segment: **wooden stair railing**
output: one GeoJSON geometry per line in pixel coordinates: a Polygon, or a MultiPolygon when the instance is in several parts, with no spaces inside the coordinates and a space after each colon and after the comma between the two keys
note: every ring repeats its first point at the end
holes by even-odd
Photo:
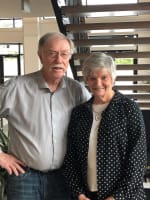
{"type": "MultiPolygon", "coordinates": [[[[136,70],[150,70],[150,64],[129,64],[119,65],[118,63],[117,68],[117,70],[133,70],[131,71],[136,70]]],[[[75,66],[77,71],[82,71],[82,66],[81,65],[77,65],[75,66]]]]}
{"type": "Polygon", "coordinates": [[[95,45],[115,45],[120,44],[118,45],[123,44],[150,44],[150,37],[145,37],[143,38],[113,38],[109,39],[111,38],[106,38],[92,39],[88,38],[90,39],[76,40],[74,40],[75,45],[78,46],[83,46],[85,47],[95,45]]]}
{"type": "MultiPolygon", "coordinates": [[[[150,51],[140,52],[129,51],[127,52],[111,52],[111,48],[109,53],[109,50],[107,53],[113,57],[114,58],[136,58],[134,59],[141,58],[149,58],[150,56],[150,51]]],[[[90,55],[90,53],[80,53],[82,54],[78,53],[75,53],[73,56],[75,60],[80,59],[82,60],[86,58],[86,57],[90,55]]]]}
{"type": "MultiPolygon", "coordinates": [[[[133,58],[133,64],[127,65],[123,64],[117,65],[117,70],[122,71],[122,76],[120,71],[118,76],[117,75],[115,88],[123,92],[125,92],[128,97],[136,100],[139,104],[141,108],[147,107],[150,108],[150,39],[149,35],[150,29],[150,2],[133,3],[129,4],[95,5],[82,5],[82,0],[68,0],[69,7],[68,5],[60,7],[59,12],[55,12],[56,16],[61,13],[63,28],[61,28],[65,33],[67,35],[71,35],[74,41],[76,48],[76,53],[74,54],[70,63],[75,79],[82,82],[83,81],[82,70],[81,66],[84,59],[92,52],[101,51],[107,53],[112,56],[115,60],[120,59],[133,58]],[[121,17],[119,15],[114,17],[115,12],[129,12],[129,16],[126,15],[121,17]],[[101,14],[95,18],[91,18],[93,14],[101,14]],[[67,18],[68,23],[64,23],[63,19],[67,18]],[[108,13],[110,15],[106,16],[101,15],[108,13]],[[97,31],[96,34],[91,31],[97,31]],[[106,35],[104,31],[108,31],[106,35]],[[117,32],[118,29],[121,33],[117,32]],[[132,30],[134,32],[129,32],[132,30]],[[129,71],[129,75],[127,75],[129,71]]],[[[54,4],[55,1],[56,0],[52,0],[54,4]]],[[[59,18],[56,19],[60,19],[60,15],[59,18]]]]}
{"type": "Polygon", "coordinates": [[[84,5],[70,6],[62,6],[61,9],[62,15],[73,16],[91,16],[92,13],[107,12],[128,11],[132,11],[136,13],[137,14],[143,14],[150,13],[150,3],[148,2],[143,2],[145,3],[129,4],[121,4],[103,5],[90,5],[82,6],[84,5]]]}
{"type": "Polygon", "coordinates": [[[84,32],[92,30],[107,30],[124,29],[132,29],[141,30],[145,31],[145,29],[150,30],[150,21],[137,21],[135,22],[119,22],[103,23],[96,23],[80,24],[67,24],[65,25],[67,33],[68,32],[84,32]]]}

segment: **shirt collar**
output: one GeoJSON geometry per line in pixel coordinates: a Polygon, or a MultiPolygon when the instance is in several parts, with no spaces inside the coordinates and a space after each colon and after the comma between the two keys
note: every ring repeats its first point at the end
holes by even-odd
{"type": "MultiPolygon", "coordinates": [[[[37,72],[38,74],[37,78],[38,76],[37,80],[38,86],[40,89],[48,88],[49,89],[48,85],[44,78],[42,74],[42,71],[41,70],[37,72]]],[[[64,76],[61,81],[60,86],[59,84],[59,88],[66,88],[67,84],[66,83],[66,76],[64,76]]]]}

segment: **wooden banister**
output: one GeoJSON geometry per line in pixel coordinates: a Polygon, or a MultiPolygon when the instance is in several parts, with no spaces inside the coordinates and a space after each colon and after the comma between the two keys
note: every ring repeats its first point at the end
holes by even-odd
{"type": "MultiPolygon", "coordinates": [[[[108,54],[112,56],[114,58],[150,58],[150,52],[148,51],[146,52],[108,52],[108,54]]],[[[78,59],[85,59],[88,55],[89,57],[90,53],[75,53],[73,56],[73,57],[75,60],[78,59]]]]}
{"type": "MultiPolygon", "coordinates": [[[[133,64],[127,65],[129,64],[125,64],[123,65],[117,65],[117,70],[140,70],[138,71],[143,70],[150,70],[150,64],[133,64]]],[[[77,72],[83,71],[82,70],[82,66],[80,65],[75,65],[77,72]]]]}
{"type": "Polygon", "coordinates": [[[142,31],[142,29],[150,30],[150,21],[137,21],[135,22],[119,22],[103,23],[95,23],[81,24],[83,23],[79,24],[68,24],[64,25],[66,26],[66,31],[69,32],[84,32],[92,30],[106,30],[123,29],[134,29],[138,30],[137,29],[142,31]]]}
{"type": "Polygon", "coordinates": [[[138,15],[139,13],[141,14],[150,13],[150,3],[148,2],[144,2],[146,3],[129,4],[120,4],[102,5],[90,5],[82,6],[84,5],[72,6],[62,6],[61,9],[63,15],[72,16],[88,16],[92,14],[93,12],[95,15],[96,11],[97,13],[102,12],[109,12],[126,11],[135,11],[138,15]]]}
{"type": "Polygon", "coordinates": [[[150,37],[144,37],[142,38],[111,38],[95,39],[88,39],[78,40],[74,40],[75,45],[77,46],[84,47],[82,46],[86,47],[90,47],[92,45],[115,45],[119,44],[117,45],[126,44],[150,44],[150,37]]]}

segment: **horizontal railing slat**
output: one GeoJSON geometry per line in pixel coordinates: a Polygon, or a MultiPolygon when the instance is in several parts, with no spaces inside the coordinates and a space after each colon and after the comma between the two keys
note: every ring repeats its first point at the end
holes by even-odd
{"type": "Polygon", "coordinates": [[[142,99],[146,100],[149,99],[150,101],[150,93],[133,93],[131,94],[126,94],[127,97],[131,99],[136,99],[141,100],[142,99]]]}
{"type": "Polygon", "coordinates": [[[67,33],[68,32],[76,32],[80,33],[81,32],[85,32],[93,30],[107,30],[124,29],[131,29],[142,30],[140,31],[144,30],[145,32],[145,29],[148,30],[150,29],[150,21],[137,21],[135,22],[113,22],[109,23],[111,22],[103,23],[89,23],[83,24],[85,23],[77,24],[67,24],[65,25],[67,33]]]}
{"type": "Polygon", "coordinates": [[[90,5],[82,6],[84,5],[68,6],[63,6],[61,7],[61,11],[63,15],[72,16],[84,16],[91,15],[93,13],[98,12],[96,13],[103,12],[109,12],[126,11],[138,11],[135,13],[140,14],[138,13],[143,14],[141,13],[145,14],[145,12],[148,13],[150,12],[150,3],[148,2],[143,2],[145,3],[129,4],[123,4],[99,5],[90,5]]]}
{"type": "Polygon", "coordinates": [[[104,39],[106,38],[100,39],[88,39],[78,40],[74,40],[75,46],[86,47],[90,47],[92,45],[115,45],[119,44],[118,45],[124,44],[128,45],[126,44],[150,44],[150,37],[145,37],[141,38],[113,38],[109,39],[111,38],[104,39]]]}
{"type": "MultiPolygon", "coordinates": [[[[114,58],[150,58],[150,51],[140,52],[136,52],[130,51],[132,52],[106,52],[114,58]]],[[[84,59],[90,55],[90,53],[77,53],[73,55],[73,58],[76,59],[84,59]]]]}
{"type": "Polygon", "coordinates": [[[150,81],[150,75],[129,75],[121,76],[122,75],[116,77],[116,81],[150,81]]]}
{"type": "Polygon", "coordinates": [[[143,91],[150,92],[150,84],[136,84],[132,85],[115,85],[114,88],[116,88],[118,90],[126,90],[139,91],[143,91]]]}
{"type": "MultiPolygon", "coordinates": [[[[131,65],[126,64],[124,65],[119,65],[115,66],[117,67],[117,70],[127,70],[125,71],[132,70],[140,70],[138,71],[143,70],[150,70],[150,64],[129,64],[131,65]]],[[[79,74],[82,69],[82,66],[80,65],[75,65],[75,67],[78,73],[79,71],[79,74]]]]}

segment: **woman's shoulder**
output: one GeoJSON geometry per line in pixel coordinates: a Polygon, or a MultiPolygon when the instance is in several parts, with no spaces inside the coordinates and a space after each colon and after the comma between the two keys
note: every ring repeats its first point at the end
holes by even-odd
{"type": "Polygon", "coordinates": [[[90,99],[74,107],[73,112],[82,112],[80,113],[88,111],[92,111],[92,107],[93,97],[90,98],[90,99]]]}
{"type": "Polygon", "coordinates": [[[137,103],[134,99],[131,99],[124,94],[121,93],[117,91],[116,94],[116,99],[113,101],[116,102],[116,106],[121,109],[122,109],[128,113],[129,113],[133,112],[132,113],[140,111],[139,105],[137,103]]]}

